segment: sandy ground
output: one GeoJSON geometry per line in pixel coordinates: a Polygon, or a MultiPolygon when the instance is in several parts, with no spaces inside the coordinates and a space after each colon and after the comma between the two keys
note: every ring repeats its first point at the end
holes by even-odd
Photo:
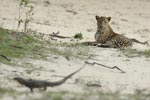
{"type": "MultiPolygon", "coordinates": [[[[84,36],[84,40],[94,40],[94,34],[96,31],[96,24],[95,15],[104,16],[111,16],[112,18],[110,24],[114,31],[123,34],[128,37],[137,39],[141,41],[150,41],[150,0],[88,0],[49,0],[49,5],[45,4],[46,0],[32,0],[32,4],[34,5],[34,11],[35,13],[33,17],[34,18],[30,26],[32,29],[46,34],[59,31],[61,35],[68,36],[72,36],[78,32],[82,32],[84,36]]],[[[79,79],[79,81],[85,81],[82,83],[95,82],[99,82],[103,86],[100,88],[92,88],[95,89],[100,89],[108,91],[114,91],[118,90],[129,93],[136,89],[150,89],[150,58],[142,56],[143,57],[134,57],[130,58],[123,55],[119,50],[115,49],[107,49],[101,48],[91,47],[90,54],[98,55],[92,60],[89,61],[94,63],[94,61],[110,66],[117,66],[124,70],[126,73],[122,74],[115,70],[110,70],[96,65],[92,66],[89,65],[65,84],[61,86],[56,88],[51,88],[47,91],[63,90],[80,92],[85,90],[83,85],[75,84],[75,79],[79,79]]],[[[33,61],[33,63],[36,67],[38,69],[42,68],[44,70],[37,70],[30,74],[23,74],[25,70],[30,70],[31,68],[14,67],[6,65],[1,64],[1,76],[0,83],[7,83],[7,85],[3,84],[0,84],[1,87],[6,87],[13,88],[13,86],[11,85],[18,86],[17,83],[13,82],[12,77],[20,73],[26,77],[32,78],[41,79],[53,80],[60,79],[60,77],[53,77],[53,75],[64,76],[70,72],[72,72],[83,65],[83,62],[75,60],[68,62],[65,58],[59,57],[58,61],[54,63],[43,61],[33,61]],[[52,70],[56,70],[55,74],[52,70]]],[[[1,26],[11,29],[16,29],[16,24],[18,13],[18,5],[17,0],[0,0],[0,22],[1,26]]],[[[135,43],[133,47],[139,50],[144,50],[149,49],[149,47],[138,44],[135,43]]],[[[17,90],[19,91],[26,91],[24,88],[21,90],[18,89],[22,87],[18,87],[17,90]]]]}

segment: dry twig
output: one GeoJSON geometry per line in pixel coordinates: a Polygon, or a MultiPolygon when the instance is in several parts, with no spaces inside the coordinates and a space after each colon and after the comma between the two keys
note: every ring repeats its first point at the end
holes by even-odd
{"type": "Polygon", "coordinates": [[[116,66],[110,67],[96,62],[93,62],[91,63],[87,61],[85,61],[86,64],[95,65],[96,64],[109,69],[116,69],[120,71],[121,73],[125,73],[125,71],[124,71],[118,67],[116,66]]]}
{"type": "Polygon", "coordinates": [[[64,39],[68,38],[72,38],[71,37],[63,36],[59,35],[58,36],[59,32],[55,33],[54,32],[51,34],[48,35],[50,36],[60,38],[64,39]]]}

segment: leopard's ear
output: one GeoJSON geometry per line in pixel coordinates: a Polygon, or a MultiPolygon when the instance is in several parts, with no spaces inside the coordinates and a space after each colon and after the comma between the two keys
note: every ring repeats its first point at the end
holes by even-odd
{"type": "Polygon", "coordinates": [[[99,18],[100,17],[96,15],[95,17],[97,21],[99,18]]]}
{"type": "Polygon", "coordinates": [[[112,20],[111,19],[111,17],[107,17],[108,21],[112,20]]]}

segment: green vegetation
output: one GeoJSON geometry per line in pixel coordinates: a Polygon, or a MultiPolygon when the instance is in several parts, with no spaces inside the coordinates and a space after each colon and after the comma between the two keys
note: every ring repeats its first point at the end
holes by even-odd
{"type": "Polygon", "coordinates": [[[149,100],[150,96],[150,93],[148,91],[144,90],[138,90],[134,92],[136,93],[130,94],[123,93],[125,94],[123,94],[119,92],[107,92],[95,91],[95,93],[93,89],[93,92],[88,91],[84,93],[75,93],[63,91],[61,92],[45,92],[40,94],[40,96],[38,96],[38,99],[34,94],[38,95],[35,93],[33,94],[25,92],[20,92],[20,93],[10,89],[8,90],[9,89],[4,89],[0,88],[0,98],[10,97],[13,99],[11,100],[16,100],[16,98],[18,98],[17,100],[22,96],[25,95],[29,95],[25,98],[21,98],[21,100],[28,100],[26,99],[31,100],[149,100]]]}
{"type": "Polygon", "coordinates": [[[48,42],[43,39],[41,39],[41,37],[37,35],[33,35],[21,32],[13,32],[13,31],[1,28],[0,29],[0,62],[7,64],[13,63],[13,59],[29,58],[36,59],[44,59],[45,61],[50,54],[62,56],[66,57],[81,58],[79,59],[84,58],[89,56],[88,53],[88,48],[83,46],[71,43],[51,43],[50,41],[48,42]]]}
{"type": "Polygon", "coordinates": [[[147,57],[150,57],[150,50],[146,50],[141,53],[147,57]]]}
{"type": "Polygon", "coordinates": [[[74,36],[75,40],[76,39],[82,40],[83,38],[83,37],[82,33],[76,33],[74,36]]]}
{"type": "Polygon", "coordinates": [[[28,94],[28,92],[19,92],[11,88],[2,88],[2,87],[0,87],[0,100],[7,100],[8,98],[12,98],[11,100],[16,100],[16,98],[18,98],[20,96],[28,94]],[[6,99],[7,98],[7,99],[6,99]]]}
{"type": "Polygon", "coordinates": [[[31,36],[30,35],[19,32],[13,33],[15,32],[6,29],[0,28],[0,62],[7,63],[5,62],[10,62],[13,58],[17,58],[30,57],[35,57],[36,55],[35,53],[41,52],[43,50],[39,48],[43,47],[42,46],[42,42],[38,41],[38,39],[31,36]]]}
{"type": "Polygon", "coordinates": [[[43,100],[50,100],[48,99],[55,100],[149,100],[150,96],[150,95],[147,91],[147,93],[144,91],[139,92],[141,93],[137,92],[136,92],[132,94],[122,94],[118,92],[112,92],[106,93],[102,92],[98,91],[100,92],[97,91],[96,93],[94,92],[78,93],[62,92],[48,92],[41,97],[40,99],[43,100]]]}
{"type": "Polygon", "coordinates": [[[123,54],[128,57],[132,57],[143,56],[150,57],[150,50],[139,51],[135,49],[129,48],[128,49],[122,50],[123,54]]]}
{"type": "Polygon", "coordinates": [[[9,89],[0,88],[0,96],[1,96],[7,93],[10,94],[15,94],[17,92],[15,90],[9,89]]]}

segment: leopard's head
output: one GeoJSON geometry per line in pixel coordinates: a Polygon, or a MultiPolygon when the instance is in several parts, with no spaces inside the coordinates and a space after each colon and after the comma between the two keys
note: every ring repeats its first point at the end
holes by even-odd
{"type": "Polygon", "coordinates": [[[105,33],[108,29],[109,31],[110,26],[109,28],[109,22],[111,19],[111,17],[107,17],[101,16],[102,17],[96,16],[95,17],[97,21],[97,31],[102,34],[103,33],[105,33]]]}

